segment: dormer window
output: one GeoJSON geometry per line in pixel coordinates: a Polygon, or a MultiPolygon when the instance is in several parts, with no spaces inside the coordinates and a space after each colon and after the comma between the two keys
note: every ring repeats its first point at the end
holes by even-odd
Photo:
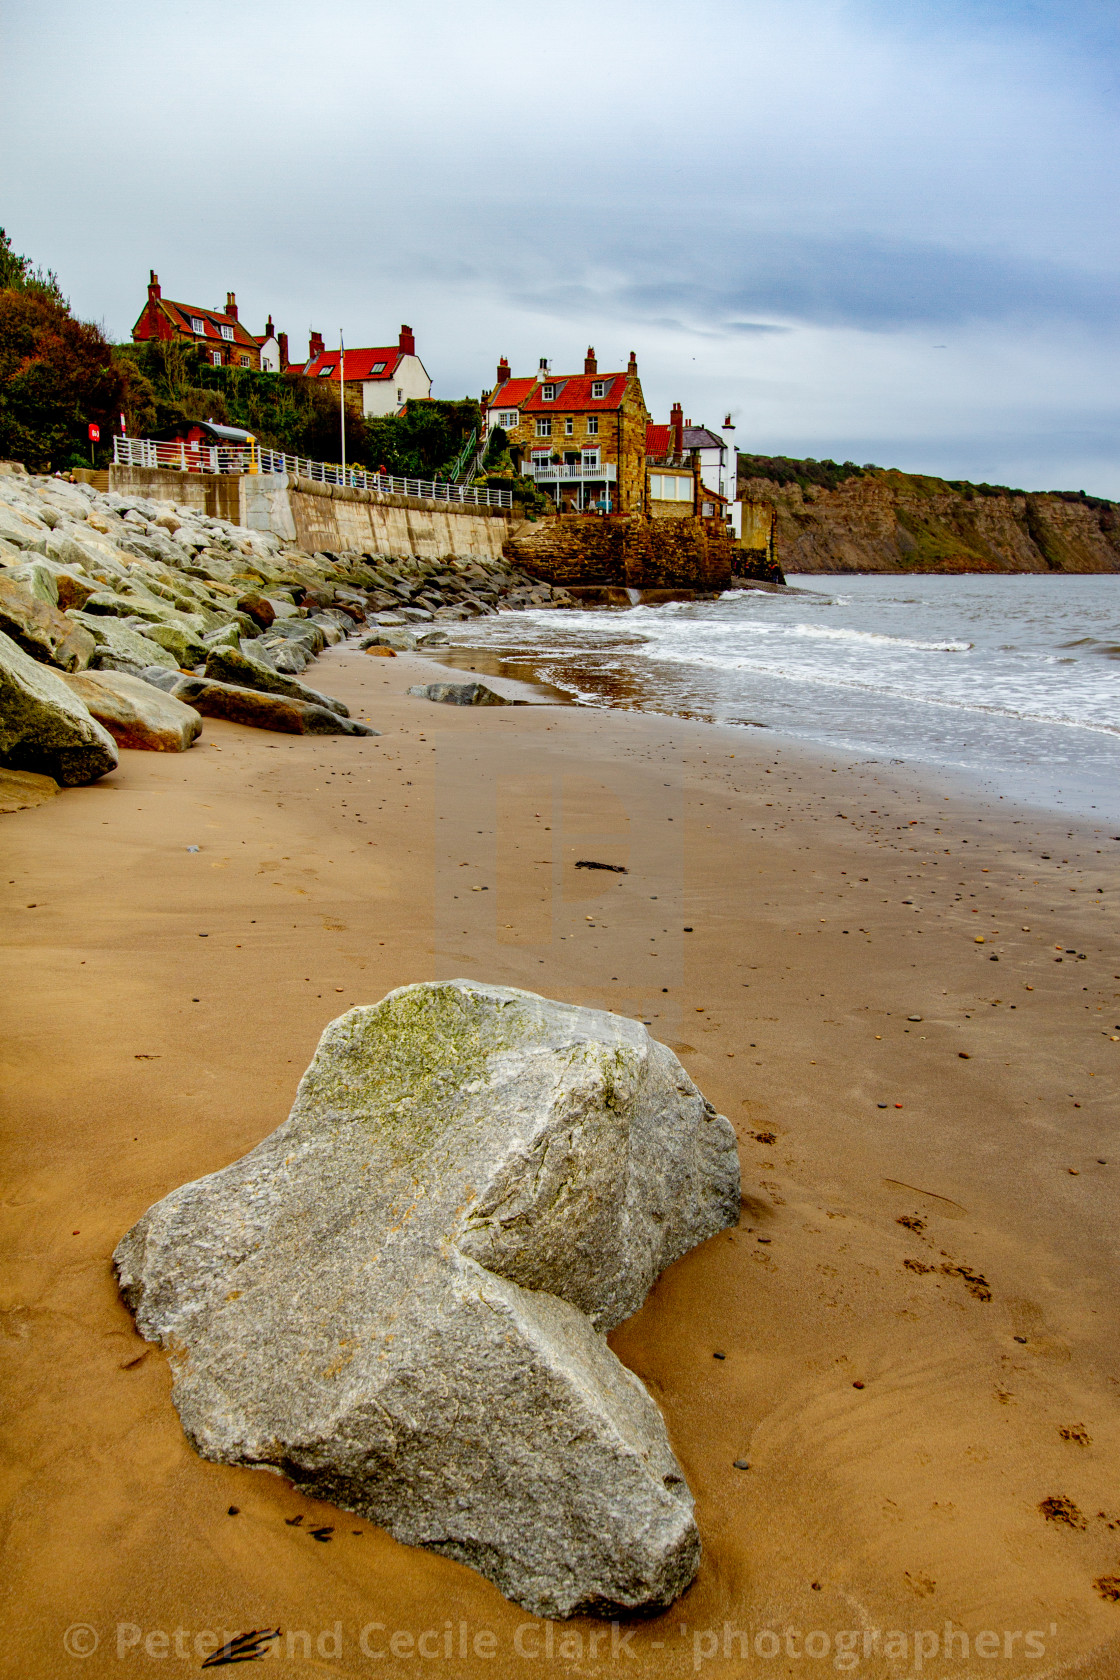
{"type": "Polygon", "coordinates": [[[556,387],[552,384],[545,384],[542,388],[542,400],[550,402],[555,400],[556,392],[556,387]]]}
{"type": "Polygon", "coordinates": [[[204,319],[191,316],[191,329],[197,335],[204,336],[206,325],[204,319]]]}
{"type": "Polygon", "coordinates": [[[593,399],[600,399],[606,396],[607,382],[600,380],[596,380],[592,382],[591,394],[593,399]]]}
{"type": "Polygon", "coordinates": [[[387,365],[385,361],[380,361],[373,364],[371,371],[374,375],[380,374],[384,372],[387,365]]]}
{"type": "Polygon", "coordinates": [[[231,342],[234,338],[234,331],[232,327],[222,323],[220,330],[222,338],[231,342]]]}
{"type": "Polygon", "coordinates": [[[335,364],[331,363],[322,366],[319,370],[318,377],[323,378],[328,377],[333,373],[335,364]]]}

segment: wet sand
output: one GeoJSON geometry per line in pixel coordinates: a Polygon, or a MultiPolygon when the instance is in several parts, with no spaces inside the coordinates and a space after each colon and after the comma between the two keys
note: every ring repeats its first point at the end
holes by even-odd
{"type": "Polygon", "coordinates": [[[332,652],[308,676],[384,731],[380,739],[286,738],[213,722],[187,755],[126,753],[112,778],[1,819],[5,854],[4,1672],[31,1677],[196,1671],[220,1638],[278,1627],[271,1670],[353,1676],[872,1674],[926,1673],[1119,1674],[1120,1523],[1116,1201],[1120,995],[1117,840],[1000,804],[986,807],[902,767],[825,758],[766,735],[644,715],[541,705],[458,711],[404,695],[436,674],[430,661],[332,652]],[[744,1219],[673,1267],[611,1343],[655,1394],[695,1496],[705,1556],[694,1588],[664,1617],[615,1627],[585,1619],[544,1629],[467,1568],[398,1544],[366,1522],[298,1497],[281,1478],[202,1462],[181,1436],[164,1355],[140,1340],[116,1294],[108,1256],[125,1228],[168,1189],[232,1161],[281,1122],[326,1022],[400,984],[458,973],[641,1015],[737,1128],[742,1144],[744,1219]]]}

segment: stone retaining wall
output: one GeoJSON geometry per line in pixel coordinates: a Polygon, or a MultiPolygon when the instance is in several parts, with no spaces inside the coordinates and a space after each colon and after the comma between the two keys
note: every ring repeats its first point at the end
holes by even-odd
{"type": "Polygon", "coordinates": [[[646,590],[691,590],[703,593],[717,592],[730,587],[734,549],[730,538],[722,527],[695,517],[666,519],[600,519],[576,515],[550,519],[512,532],[505,546],[506,557],[553,584],[567,586],[608,586],[646,590]]]}

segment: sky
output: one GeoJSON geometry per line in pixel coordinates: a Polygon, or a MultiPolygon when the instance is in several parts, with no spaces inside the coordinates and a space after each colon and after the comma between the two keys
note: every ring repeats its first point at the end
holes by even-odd
{"type": "Polygon", "coordinates": [[[687,417],[718,427],[729,411],[740,450],[845,459],[1034,489],[1063,488],[1120,498],[1120,237],[1117,220],[1120,10],[1112,0],[578,0],[553,8],[512,0],[397,0],[152,4],[152,0],[0,0],[0,220],[16,248],[56,271],[76,313],[127,339],[155,267],[167,296],[213,307],[235,290],[242,319],[259,333],[269,312],[302,357],[309,327],[354,346],[390,342],[408,321],[437,396],[479,395],[503,354],[524,374],[546,356],[557,373],[579,371],[589,343],[606,371],[636,352],[647,404],[658,420],[680,399],[687,417]]]}

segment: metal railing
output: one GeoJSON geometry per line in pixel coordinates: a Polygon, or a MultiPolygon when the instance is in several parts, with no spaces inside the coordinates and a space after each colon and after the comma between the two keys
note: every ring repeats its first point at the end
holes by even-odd
{"type": "Polygon", "coordinates": [[[612,463],[541,463],[531,462],[521,470],[537,482],[545,482],[565,480],[584,480],[594,482],[617,482],[617,466],[612,463]]]}
{"type": "Polygon", "coordinates": [[[505,509],[513,507],[510,491],[410,478],[320,462],[268,449],[251,440],[245,445],[217,445],[138,439],[114,435],[114,465],[167,469],[206,474],[283,474],[305,478],[314,482],[366,490],[378,495],[391,495],[505,509]]]}

